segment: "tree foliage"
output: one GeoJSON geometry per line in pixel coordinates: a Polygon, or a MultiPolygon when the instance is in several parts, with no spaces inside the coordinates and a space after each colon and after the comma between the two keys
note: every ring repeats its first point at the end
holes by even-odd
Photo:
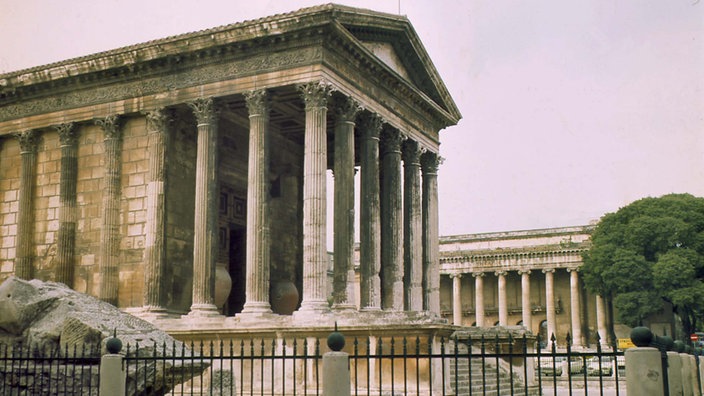
{"type": "Polygon", "coordinates": [[[695,330],[704,313],[704,199],[687,194],[671,194],[656,198],[643,198],[601,218],[591,236],[592,247],[584,254],[583,276],[587,289],[612,300],[620,321],[631,326],[641,325],[644,318],[661,310],[663,300],[670,302],[681,319],[685,332],[690,333],[695,330]]]}

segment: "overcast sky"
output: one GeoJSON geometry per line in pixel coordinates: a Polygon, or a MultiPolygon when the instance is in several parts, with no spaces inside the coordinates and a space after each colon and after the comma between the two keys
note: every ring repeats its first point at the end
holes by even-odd
{"type": "MultiPolygon", "coordinates": [[[[380,0],[368,1],[338,0],[342,4],[408,16],[464,117],[458,125],[441,131],[441,155],[446,159],[439,172],[440,198],[440,233],[444,235],[584,225],[641,197],[681,191],[704,197],[704,2],[697,0],[602,0],[580,1],[546,0],[439,0],[380,0]]],[[[315,1],[71,0],[0,0],[0,74],[128,45],[321,4],[315,1]]]]}

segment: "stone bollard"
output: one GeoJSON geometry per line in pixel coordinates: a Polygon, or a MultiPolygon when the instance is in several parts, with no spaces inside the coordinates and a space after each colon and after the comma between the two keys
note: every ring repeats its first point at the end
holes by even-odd
{"type": "Polygon", "coordinates": [[[323,359],[323,396],[350,396],[350,381],[349,358],[348,353],[341,351],[345,344],[344,336],[337,331],[337,324],[335,324],[335,331],[328,335],[327,344],[331,351],[324,354],[323,359]]]}
{"type": "Polygon", "coordinates": [[[106,349],[109,352],[101,357],[99,394],[102,396],[125,396],[126,376],[125,367],[123,363],[123,356],[119,353],[122,347],[122,342],[114,336],[106,341],[106,349]]]}
{"type": "Polygon", "coordinates": [[[670,337],[664,337],[662,338],[668,341],[666,346],[668,350],[667,352],[668,362],[668,382],[671,395],[683,395],[684,384],[683,367],[682,357],[681,356],[677,349],[677,343],[673,341],[672,346],[669,345],[670,337]]]}
{"type": "Polygon", "coordinates": [[[631,333],[631,339],[637,348],[630,348],[626,350],[625,355],[626,366],[629,374],[626,376],[627,388],[627,394],[632,395],[640,395],[661,396],[665,396],[664,379],[665,373],[663,373],[661,351],[657,348],[649,346],[655,337],[650,330],[644,327],[635,327],[631,333]]]}

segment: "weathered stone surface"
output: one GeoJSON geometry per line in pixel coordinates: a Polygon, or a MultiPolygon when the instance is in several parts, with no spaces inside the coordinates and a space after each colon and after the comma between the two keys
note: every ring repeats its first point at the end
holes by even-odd
{"type": "MultiPolygon", "coordinates": [[[[0,351],[10,354],[19,354],[19,346],[36,351],[56,351],[58,357],[98,357],[105,352],[105,341],[114,334],[127,346],[120,353],[129,356],[170,356],[184,354],[188,357],[192,356],[191,351],[167,334],[145,321],[122,312],[112,305],[87,295],[75,291],[60,283],[44,282],[37,280],[26,281],[15,277],[10,277],[0,285],[0,351]]],[[[140,393],[149,388],[158,394],[168,391],[167,387],[176,385],[202,373],[209,365],[197,360],[169,359],[156,362],[140,362],[138,373],[133,365],[128,372],[128,394],[140,393]]],[[[69,376],[54,375],[59,366],[38,367],[39,372],[29,371],[22,375],[41,378],[45,376],[69,382],[69,376]]],[[[98,377],[97,359],[87,363],[91,367],[81,376],[87,378],[98,377]]],[[[18,395],[27,390],[27,384],[37,382],[28,380],[16,382],[18,395]]],[[[0,367],[0,377],[5,378],[8,374],[5,367],[0,367]]],[[[84,394],[92,394],[86,387],[84,394]]]]}

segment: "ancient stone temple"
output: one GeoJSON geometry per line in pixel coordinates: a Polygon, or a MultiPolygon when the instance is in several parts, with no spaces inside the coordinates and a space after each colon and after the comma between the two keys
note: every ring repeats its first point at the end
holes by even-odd
{"type": "Polygon", "coordinates": [[[458,122],[461,116],[411,24],[405,17],[334,5],[321,6],[144,43],[1,75],[0,85],[0,276],[58,281],[148,319],[174,334],[191,335],[246,327],[279,328],[313,321],[317,324],[376,322],[403,324],[419,320],[436,324],[440,317],[440,284],[438,246],[438,197],[439,131],[458,122]],[[359,279],[357,283],[353,263],[355,229],[361,234],[359,279]],[[334,205],[333,220],[326,219],[327,205],[334,205]],[[326,235],[334,231],[334,246],[327,246],[326,235]],[[355,200],[360,207],[359,222],[355,223],[355,200]]]}

